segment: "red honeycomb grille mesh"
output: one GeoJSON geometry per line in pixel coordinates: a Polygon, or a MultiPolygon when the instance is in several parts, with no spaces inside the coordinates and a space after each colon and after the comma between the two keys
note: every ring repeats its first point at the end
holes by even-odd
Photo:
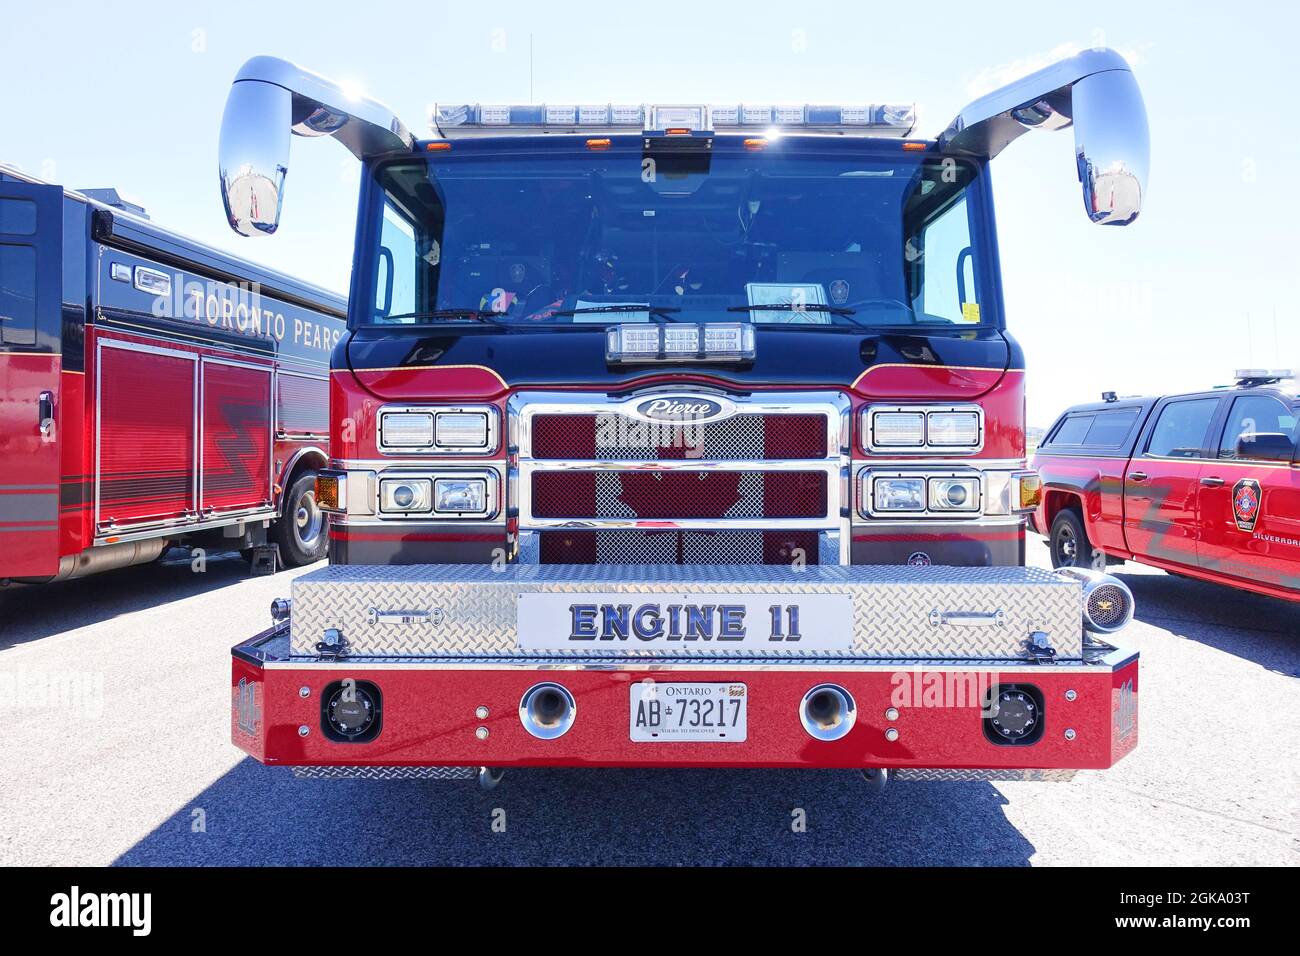
{"type": "Polygon", "coordinates": [[[537,472],[532,476],[531,516],[546,519],[630,518],[652,520],[694,520],[728,518],[823,518],[827,509],[827,473],[819,471],[768,472],[764,471],[654,471],[610,472],[592,470],[577,472],[537,472]]]}

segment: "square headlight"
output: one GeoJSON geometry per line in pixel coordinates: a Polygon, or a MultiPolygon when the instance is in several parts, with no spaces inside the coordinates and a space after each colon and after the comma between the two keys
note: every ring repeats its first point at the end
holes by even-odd
{"type": "Polygon", "coordinates": [[[426,412],[391,412],[382,415],[380,421],[381,444],[388,447],[413,448],[425,448],[431,446],[434,440],[434,415],[426,412]]]}
{"type": "Polygon", "coordinates": [[[939,447],[973,447],[979,445],[979,414],[974,411],[954,411],[932,412],[928,414],[927,436],[929,445],[939,447]]]}
{"type": "Polygon", "coordinates": [[[977,512],[981,509],[980,492],[980,483],[978,477],[940,477],[929,479],[928,494],[929,510],[934,511],[957,512],[977,512]]]}
{"type": "Polygon", "coordinates": [[[875,477],[871,489],[873,510],[877,512],[921,512],[925,510],[925,496],[926,480],[922,477],[875,477]]]}
{"type": "Polygon", "coordinates": [[[380,513],[399,514],[428,513],[431,509],[432,483],[428,478],[385,478],[380,481],[380,513]]]}
{"type": "Polygon", "coordinates": [[[446,412],[436,414],[435,435],[435,443],[439,448],[450,449],[486,449],[488,444],[489,429],[487,412],[446,412]]]}
{"type": "Polygon", "coordinates": [[[925,443],[925,415],[921,412],[878,411],[871,414],[868,426],[869,430],[866,445],[870,447],[922,447],[925,443]]]}
{"type": "Polygon", "coordinates": [[[483,478],[439,478],[434,480],[434,510],[439,513],[450,514],[484,514],[487,510],[487,481],[483,478]]]}

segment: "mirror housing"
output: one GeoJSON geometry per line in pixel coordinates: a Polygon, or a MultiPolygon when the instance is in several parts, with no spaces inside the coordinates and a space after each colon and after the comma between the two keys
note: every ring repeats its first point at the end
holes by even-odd
{"type": "Polygon", "coordinates": [[[1149,168],[1149,131],[1141,93],[1126,60],[1112,49],[1093,49],[1061,61],[991,93],[966,106],[938,139],[942,149],[991,159],[1015,139],[1030,129],[1058,130],[1073,126],[1075,135],[1076,165],[1088,217],[1097,224],[1128,225],[1139,216],[1149,168]]]}
{"type": "Polygon", "coordinates": [[[414,137],[389,109],[376,101],[349,94],[342,86],[276,57],[253,57],[239,70],[228,96],[221,127],[219,150],[219,177],[227,221],[234,231],[244,236],[272,235],[278,227],[289,160],[291,134],[308,137],[333,136],[360,159],[413,149],[414,137]]]}
{"type": "Polygon", "coordinates": [[[1295,452],[1294,443],[1288,435],[1274,432],[1261,432],[1257,433],[1244,433],[1239,436],[1235,450],[1235,457],[1239,459],[1273,462],[1291,462],[1295,452]]]}

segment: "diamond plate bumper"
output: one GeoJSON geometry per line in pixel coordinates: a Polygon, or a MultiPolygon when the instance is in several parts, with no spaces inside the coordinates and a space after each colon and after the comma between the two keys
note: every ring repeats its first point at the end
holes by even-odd
{"type": "Polygon", "coordinates": [[[291,655],[289,628],[281,625],[233,649],[231,741],[260,761],[271,765],[348,769],[348,776],[390,775],[400,768],[476,768],[481,766],[828,767],[924,771],[923,779],[1012,779],[1049,778],[1057,771],[1107,768],[1137,746],[1138,655],[1104,645],[1087,647],[1078,661],[1044,665],[1026,661],[974,662],[859,659],[830,661],[770,659],[646,660],[574,659],[543,660],[493,657],[370,658],[323,661],[291,655]],[[748,732],[744,742],[632,742],[629,733],[629,683],[648,681],[744,683],[748,700],[748,732]],[[333,741],[323,732],[321,700],[329,686],[349,678],[374,685],[382,696],[382,730],[364,743],[333,741]],[[1042,734],[1034,743],[1018,746],[995,743],[985,732],[983,703],[1008,684],[1040,694],[1042,734]],[[522,696],[542,680],[563,685],[577,703],[570,731],[554,739],[538,739],[525,730],[518,715],[522,696]],[[813,686],[830,681],[853,696],[857,716],[851,730],[837,741],[814,740],[799,719],[804,697],[813,686]]]}
{"type": "MultiPolygon", "coordinates": [[[[1026,658],[1025,641],[1033,631],[1046,633],[1059,661],[1083,659],[1081,588],[1079,582],[1040,569],[1011,567],[809,566],[805,568],[737,566],[579,566],[511,565],[497,570],[489,565],[338,565],[300,576],[292,584],[291,655],[311,659],[327,628],[342,632],[349,661],[367,658],[527,658],[517,644],[517,607],[520,594],[534,592],[598,592],[647,599],[660,595],[755,594],[759,595],[846,594],[853,600],[853,643],[847,653],[765,649],[740,654],[756,660],[824,660],[829,659],[1006,661],[1026,658]]],[[[671,658],[705,660],[737,655],[723,645],[699,643],[678,645],[671,658]]],[[[631,643],[600,652],[608,659],[664,660],[664,648],[652,650],[631,643]]],[[[549,654],[555,661],[593,656],[589,646],[549,654]]]]}

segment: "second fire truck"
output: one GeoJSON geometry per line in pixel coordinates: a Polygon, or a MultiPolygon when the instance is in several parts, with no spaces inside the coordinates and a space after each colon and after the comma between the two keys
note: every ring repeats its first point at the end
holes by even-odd
{"type": "Polygon", "coordinates": [[[1115,52],[1094,49],[971,103],[936,140],[914,138],[912,107],[742,104],[438,105],[428,138],[416,138],[385,108],[278,59],[252,59],[233,82],[221,131],[221,181],[229,222],[246,236],[276,231],[292,133],[337,138],[364,163],[347,333],[332,355],[330,464],[317,481],[317,501],[331,512],[331,567],[297,578],[271,629],[233,649],[233,742],[264,762],[327,775],[474,776],[492,785],[505,767],[525,765],[856,767],[868,777],[1041,777],[1110,766],[1137,745],[1138,655],[1108,642],[1132,617],[1132,597],[1118,580],[1085,570],[1057,573],[1024,567],[1025,516],[1039,504],[1040,479],[1025,463],[1024,356],[1005,326],[988,165],[1022,132],[1072,127],[1086,213],[1094,223],[1125,226],[1138,216],[1149,153],[1144,107],[1131,70],[1115,52]]]}

